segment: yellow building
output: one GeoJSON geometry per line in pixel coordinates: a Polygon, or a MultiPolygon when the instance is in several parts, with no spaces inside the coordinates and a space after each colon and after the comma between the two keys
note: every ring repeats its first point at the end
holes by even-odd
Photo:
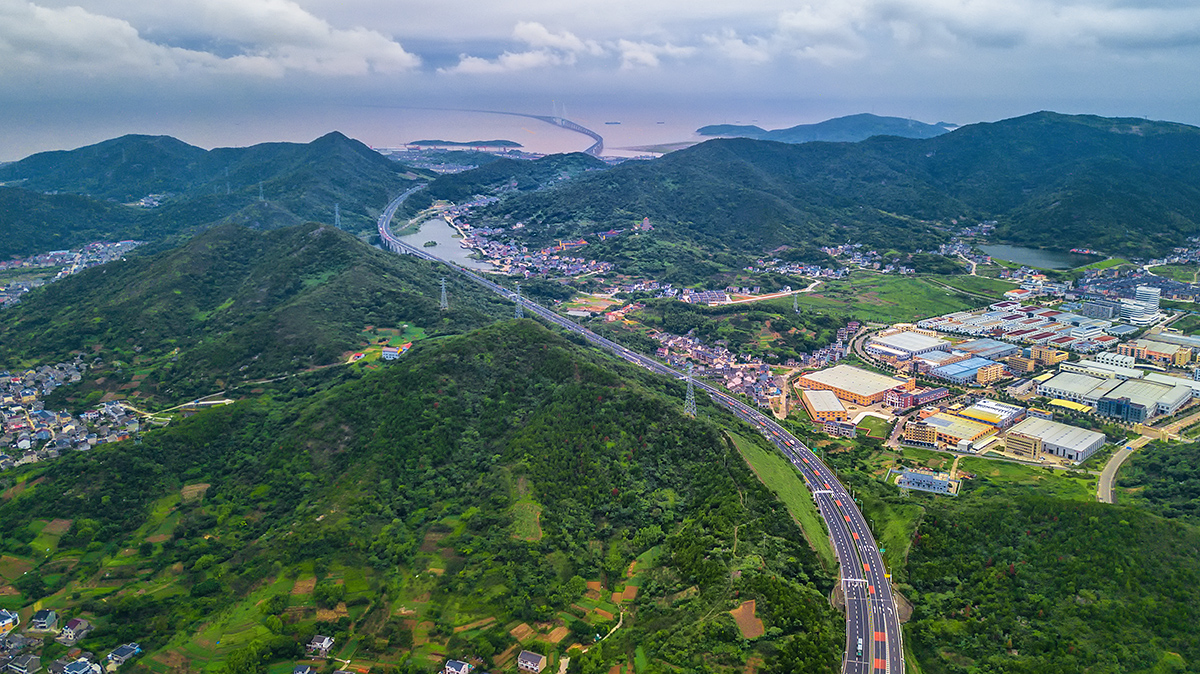
{"type": "Polygon", "coordinates": [[[1008,451],[1019,456],[1023,456],[1031,458],[1037,458],[1042,452],[1042,440],[1038,437],[1012,432],[1007,435],[1006,440],[1006,446],[1008,451]]]}
{"type": "Polygon", "coordinates": [[[911,378],[904,379],[896,378],[847,365],[838,365],[831,368],[803,374],[796,378],[796,384],[799,388],[831,391],[841,400],[863,405],[870,405],[884,400],[888,391],[898,388],[909,391],[914,390],[916,386],[916,380],[911,378]]]}
{"type": "Polygon", "coordinates": [[[1005,369],[1003,363],[994,363],[979,368],[976,375],[976,380],[979,385],[986,385],[1004,378],[1005,369]]]}
{"type": "Polygon", "coordinates": [[[996,427],[946,413],[937,413],[920,421],[910,422],[905,426],[904,437],[909,441],[931,444],[956,446],[963,440],[971,442],[996,432],[996,427]]]}
{"type": "Polygon", "coordinates": [[[818,422],[837,421],[847,421],[847,413],[840,400],[834,392],[826,390],[804,390],[801,396],[802,402],[811,419],[818,422]]]}
{"type": "Polygon", "coordinates": [[[1031,348],[1031,358],[1042,365],[1050,366],[1067,360],[1069,356],[1067,352],[1058,350],[1044,345],[1036,345],[1031,348]]]}
{"type": "Polygon", "coordinates": [[[1027,358],[1022,356],[1010,356],[1007,360],[1007,364],[1012,371],[1016,373],[1031,373],[1037,368],[1037,362],[1031,358],[1027,358]]]}

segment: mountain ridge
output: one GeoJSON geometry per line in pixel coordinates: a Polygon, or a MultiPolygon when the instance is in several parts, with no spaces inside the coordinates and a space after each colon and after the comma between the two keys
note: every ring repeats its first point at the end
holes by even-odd
{"type": "Polygon", "coordinates": [[[802,143],[819,141],[832,142],[857,142],[874,136],[883,135],[913,138],[930,138],[951,131],[955,126],[942,122],[929,124],[906,118],[881,116],[870,113],[860,113],[830,119],[810,124],[802,124],[786,128],[767,130],[754,125],[719,124],[702,127],[695,132],[703,136],[740,137],[789,143],[802,143]]]}

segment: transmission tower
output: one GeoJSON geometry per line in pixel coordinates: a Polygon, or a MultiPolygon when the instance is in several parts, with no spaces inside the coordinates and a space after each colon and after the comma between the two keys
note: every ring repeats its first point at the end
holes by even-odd
{"type": "Polygon", "coordinates": [[[335,228],[341,228],[340,208],[340,204],[336,203],[335,202],[334,223],[335,228]]]}
{"type": "Polygon", "coordinates": [[[446,282],[445,278],[441,278],[440,310],[448,310],[448,304],[446,282]]]}
{"type": "Polygon", "coordinates": [[[264,202],[263,184],[261,180],[259,182],[259,200],[264,202]]]}
{"type": "Polygon", "coordinates": [[[689,362],[687,370],[687,385],[685,403],[685,413],[690,416],[695,417],[697,413],[693,376],[693,364],[689,362]]]}
{"type": "Polygon", "coordinates": [[[793,295],[793,308],[795,313],[800,313],[799,307],[798,304],[798,296],[794,294],[793,295]]]}
{"type": "Polygon", "coordinates": [[[523,299],[520,293],[520,286],[518,282],[516,286],[515,305],[515,318],[519,319],[523,319],[523,299]]]}

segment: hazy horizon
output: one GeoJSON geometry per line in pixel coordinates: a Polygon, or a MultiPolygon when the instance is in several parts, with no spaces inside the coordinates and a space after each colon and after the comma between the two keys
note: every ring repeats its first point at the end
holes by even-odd
{"type": "MultiPolygon", "coordinates": [[[[549,113],[553,101],[567,106],[568,116],[582,122],[640,120],[668,122],[636,143],[687,141],[698,126],[734,121],[778,128],[863,112],[964,125],[1048,110],[1200,123],[1200,7],[1118,0],[974,0],[952,4],[934,0],[837,0],[799,6],[783,0],[759,0],[731,5],[713,0],[608,0],[568,4],[538,0],[512,0],[481,5],[463,0],[397,4],[375,0],[197,0],[185,4],[102,0],[0,0],[0,126],[0,160],[14,160],[42,150],[74,148],[128,133],[166,134],[203,147],[309,140],[336,129],[373,145],[394,145],[444,128],[407,108],[434,107],[549,113]]],[[[471,119],[457,141],[498,123],[471,119]]]]}

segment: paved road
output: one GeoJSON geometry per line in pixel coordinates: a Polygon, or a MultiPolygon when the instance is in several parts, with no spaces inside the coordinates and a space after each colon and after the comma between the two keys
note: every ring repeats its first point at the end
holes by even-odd
{"type": "Polygon", "coordinates": [[[1130,444],[1116,450],[1103,469],[1098,483],[1097,494],[1098,500],[1103,503],[1115,503],[1112,487],[1120,467],[1135,450],[1130,444]]]}
{"type": "MultiPolygon", "coordinates": [[[[900,624],[890,580],[875,539],[850,494],[833,473],[813,452],[772,419],[708,383],[697,381],[694,385],[760,431],[800,472],[816,503],[830,536],[840,567],[840,579],[846,600],[846,648],[843,664],[844,674],[904,674],[904,662],[900,624]]],[[[687,378],[684,373],[611,341],[538,304],[521,298],[526,311],[578,335],[625,360],[677,380],[687,378]]],[[[379,218],[379,233],[386,246],[393,251],[447,264],[452,269],[504,297],[515,300],[515,293],[474,272],[458,267],[427,252],[403,243],[390,233],[390,220],[405,198],[421,187],[415,187],[394,200],[379,218]]]]}

